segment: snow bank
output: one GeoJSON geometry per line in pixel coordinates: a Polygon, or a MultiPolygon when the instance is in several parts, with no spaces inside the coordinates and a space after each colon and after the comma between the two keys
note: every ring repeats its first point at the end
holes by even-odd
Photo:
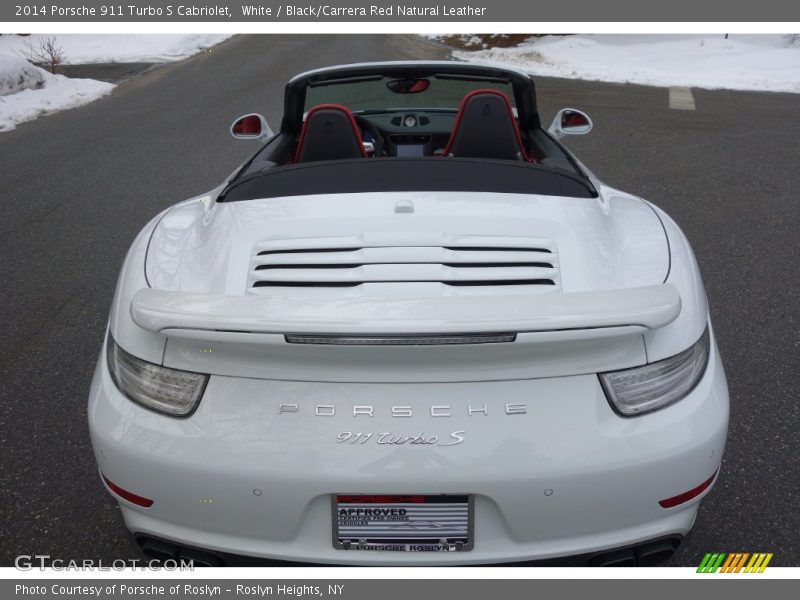
{"type": "Polygon", "coordinates": [[[115,62],[168,62],[183,59],[223,41],[232,36],[225,34],[179,34],[163,35],[133,34],[99,34],[91,35],[60,34],[51,36],[34,35],[22,37],[14,35],[0,35],[0,56],[28,56],[27,49],[29,45],[37,46],[39,38],[55,37],[58,46],[63,50],[65,57],[64,64],[81,64],[115,62]]]}
{"type": "Polygon", "coordinates": [[[0,35],[0,132],[14,129],[16,124],[33,119],[41,115],[86,104],[111,92],[115,85],[89,79],[76,79],[52,74],[31,64],[22,57],[29,56],[31,47],[37,48],[41,38],[54,37],[64,56],[63,64],[80,64],[110,62],[168,62],[182,59],[223,41],[232,36],[219,34],[175,35],[82,35],[61,34],[54,36],[32,36],[0,35]]]}
{"type": "Polygon", "coordinates": [[[455,52],[456,58],[517,67],[535,75],[662,86],[681,86],[702,88],[789,92],[800,93],[800,41],[787,35],[732,35],[726,40],[723,35],[573,35],[536,38],[517,47],[455,52]]]}
{"type": "Polygon", "coordinates": [[[19,123],[31,120],[41,115],[86,104],[110,92],[115,87],[109,83],[87,79],[74,79],[59,75],[53,75],[46,71],[23,61],[35,70],[42,80],[42,87],[35,89],[28,89],[0,97],[0,132],[12,130],[19,123]]]}
{"type": "Polygon", "coordinates": [[[27,89],[38,88],[43,84],[44,78],[40,70],[22,58],[14,57],[0,57],[0,97],[27,89]]]}

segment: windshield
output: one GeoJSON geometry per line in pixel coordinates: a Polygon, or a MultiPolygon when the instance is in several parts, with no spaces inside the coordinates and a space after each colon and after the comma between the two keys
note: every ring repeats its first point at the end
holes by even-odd
{"type": "Polygon", "coordinates": [[[304,113],[316,105],[329,103],[342,104],[354,112],[422,109],[457,110],[463,97],[469,92],[479,89],[492,89],[503,91],[516,109],[513,87],[510,83],[494,80],[484,80],[453,78],[436,76],[413,81],[429,83],[420,86],[424,91],[411,93],[391,90],[402,86],[392,85],[400,80],[393,77],[373,77],[327,82],[323,85],[312,85],[307,88],[304,109],[304,113]]]}

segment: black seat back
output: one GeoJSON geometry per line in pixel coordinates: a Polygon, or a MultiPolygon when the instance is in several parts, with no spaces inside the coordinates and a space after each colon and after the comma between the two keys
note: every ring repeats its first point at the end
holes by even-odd
{"type": "Polygon", "coordinates": [[[462,100],[450,138],[444,152],[444,156],[514,160],[528,160],[508,96],[500,91],[491,89],[480,89],[468,93],[462,100]]]}
{"type": "Polygon", "coordinates": [[[351,111],[343,106],[335,104],[323,104],[313,107],[307,114],[300,136],[294,158],[294,163],[367,157],[361,138],[361,134],[351,111]]]}

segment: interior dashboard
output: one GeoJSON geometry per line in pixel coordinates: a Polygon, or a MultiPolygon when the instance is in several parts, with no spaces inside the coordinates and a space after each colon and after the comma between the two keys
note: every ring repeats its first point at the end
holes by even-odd
{"type": "Polygon", "coordinates": [[[437,112],[417,110],[395,111],[383,113],[355,114],[357,121],[365,126],[365,136],[370,136],[376,144],[375,152],[377,156],[414,157],[431,156],[441,152],[446,146],[456,118],[456,111],[437,112]]]}

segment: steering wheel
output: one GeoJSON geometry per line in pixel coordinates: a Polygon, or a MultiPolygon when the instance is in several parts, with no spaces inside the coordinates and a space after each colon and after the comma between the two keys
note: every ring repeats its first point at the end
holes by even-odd
{"type": "Polygon", "coordinates": [[[356,122],[360,128],[370,134],[374,141],[375,152],[374,157],[381,157],[384,147],[385,138],[377,127],[369,120],[359,115],[353,114],[356,122]]]}

